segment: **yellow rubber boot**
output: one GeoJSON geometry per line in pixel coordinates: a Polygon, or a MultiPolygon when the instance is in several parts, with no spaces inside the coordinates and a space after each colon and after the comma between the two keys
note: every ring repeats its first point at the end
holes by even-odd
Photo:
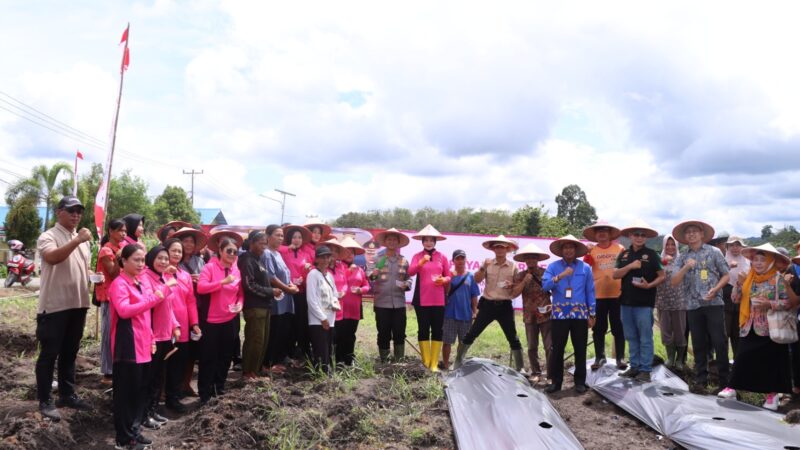
{"type": "Polygon", "coordinates": [[[422,358],[423,365],[426,367],[429,367],[429,364],[431,352],[431,341],[419,341],[420,351],[422,358]]]}
{"type": "Polygon", "coordinates": [[[429,367],[432,372],[439,372],[438,365],[441,351],[443,343],[442,341],[431,341],[431,349],[429,361],[429,367]]]}

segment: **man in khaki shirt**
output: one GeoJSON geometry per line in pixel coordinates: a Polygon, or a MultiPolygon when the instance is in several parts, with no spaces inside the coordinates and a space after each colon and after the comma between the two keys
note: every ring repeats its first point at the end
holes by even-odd
{"type": "Polygon", "coordinates": [[[85,208],[75,196],[66,196],[59,201],[56,212],[57,224],[40,235],[37,245],[41,258],[41,283],[38,308],[36,336],[40,343],[40,352],[35,369],[40,412],[43,416],[58,421],[61,417],[50,395],[55,365],[58,360],[58,375],[59,405],[79,409],[89,409],[88,405],[75,395],[75,361],[82,337],[86,315],[90,302],[88,285],[90,254],[88,241],[92,239],[91,232],[85,228],[75,231],[85,208]]]}
{"type": "Polygon", "coordinates": [[[485,279],[484,291],[478,303],[478,312],[477,316],[458,349],[454,369],[460,367],[468,349],[474,341],[488,325],[497,319],[512,350],[516,370],[521,371],[523,367],[522,347],[515,328],[514,313],[512,302],[512,290],[514,286],[514,278],[518,272],[516,264],[505,257],[509,250],[515,250],[519,247],[513,242],[501,235],[482,243],[484,247],[491,250],[495,253],[495,258],[487,259],[474,277],[475,281],[479,283],[485,279]]]}

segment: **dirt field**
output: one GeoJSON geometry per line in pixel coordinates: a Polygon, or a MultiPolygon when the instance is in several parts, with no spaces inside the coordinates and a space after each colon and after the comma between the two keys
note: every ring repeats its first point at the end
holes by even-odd
{"type": "MultiPolygon", "coordinates": [[[[145,433],[155,440],[155,448],[455,448],[455,442],[441,379],[424,370],[412,351],[408,362],[388,365],[374,363],[374,327],[367,316],[359,330],[360,360],[354,368],[340,371],[332,378],[296,369],[269,382],[243,383],[238,372],[230,372],[228,393],[203,408],[197,408],[196,398],[183,400],[191,410],[181,417],[167,414],[172,420],[160,430],[145,433]]],[[[93,338],[94,312],[88,316],[86,337],[78,362],[78,394],[95,406],[93,411],[82,412],[60,409],[64,419],[57,424],[41,418],[35,398],[34,368],[37,345],[34,336],[35,298],[18,298],[31,291],[14,289],[0,294],[12,297],[0,300],[0,389],[4,394],[0,400],[0,448],[111,448],[114,435],[111,412],[111,397],[100,382],[97,343],[93,338]]],[[[595,393],[575,395],[568,376],[563,391],[551,397],[554,405],[583,445],[589,449],[670,449],[676,446],[595,393]]],[[[496,354],[502,354],[505,349],[497,348],[496,354]]]]}

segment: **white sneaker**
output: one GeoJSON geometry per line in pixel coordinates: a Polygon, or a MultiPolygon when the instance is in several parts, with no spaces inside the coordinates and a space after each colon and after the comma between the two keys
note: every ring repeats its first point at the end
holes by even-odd
{"type": "Polygon", "coordinates": [[[735,390],[731,388],[727,387],[721,391],[716,395],[720,398],[727,399],[735,399],[737,394],[735,390]]]}
{"type": "Polygon", "coordinates": [[[765,403],[763,405],[764,408],[774,411],[778,410],[778,406],[780,401],[781,394],[775,393],[771,393],[767,395],[765,403]]]}

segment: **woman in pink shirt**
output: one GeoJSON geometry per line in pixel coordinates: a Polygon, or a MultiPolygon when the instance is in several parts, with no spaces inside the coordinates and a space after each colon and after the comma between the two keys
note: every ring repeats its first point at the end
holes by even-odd
{"type": "Polygon", "coordinates": [[[280,247],[279,252],[290,273],[290,290],[286,292],[292,295],[292,300],[294,304],[293,329],[293,336],[290,354],[293,358],[310,360],[311,356],[311,351],[307,315],[308,311],[305,279],[312,268],[315,258],[314,247],[312,243],[312,233],[306,227],[298,225],[288,225],[283,227],[284,244],[280,247]]]}
{"type": "Polygon", "coordinates": [[[183,413],[187,410],[180,400],[185,370],[189,360],[189,344],[190,332],[197,337],[201,334],[192,277],[180,264],[183,256],[183,246],[181,240],[174,238],[170,238],[163,242],[169,256],[169,266],[163,275],[166,280],[175,279],[177,284],[173,287],[172,307],[173,313],[180,327],[181,332],[175,344],[177,350],[167,361],[165,389],[166,401],[164,406],[178,413],[183,413]]]}
{"type": "Polygon", "coordinates": [[[208,242],[208,248],[217,254],[204,267],[197,284],[197,293],[202,294],[210,294],[209,308],[207,322],[203,330],[198,378],[198,392],[201,404],[206,404],[212,396],[222,395],[229,368],[234,355],[234,348],[238,334],[238,317],[243,305],[243,296],[240,273],[236,263],[239,248],[242,243],[242,237],[237,233],[229,231],[221,231],[212,234],[208,242]]]}
{"type": "Polygon", "coordinates": [[[346,236],[340,243],[342,249],[340,253],[341,261],[346,268],[346,281],[349,288],[345,290],[345,294],[341,301],[341,309],[337,312],[335,334],[335,355],[337,364],[352,365],[354,360],[354,351],[356,340],[356,334],[359,322],[362,317],[362,296],[369,292],[370,286],[366,275],[363,269],[353,263],[355,254],[364,254],[365,250],[351,236],[346,236]]]}
{"type": "Polygon", "coordinates": [[[146,251],[144,244],[140,239],[144,233],[145,217],[140,214],[132,213],[123,217],[122,219],[125,223],[127,232],[123,242],[122,246],[133,244],[138,244],[146,251]]]}
{"type": "Polygon", "coordinates": [[[436,242],[447,239],[437,231],[430,223],[411,238],[422,241],[423,250],[413,256],[408,272],[409,276],[417,275],[414,294],[412,303],[415,308],[418,325],[418,337],[424,365],[434,372],[438,371],[439,356],[442,346],[445,299],[445,286],[449,285],[450,279],[450,265],[445,255],[435,249],[436,242]]]}
{"type": "Polygon", "coordinates": [[[111,343],[113,363],[113,411],[116,434],[116,443],[118,447],[135,447],[140,445],[148,445],[152,442],[140,434],[139,424],[145,410],[147,395],[147,386],[144,381],[150,366],[152,355],[155,351],[155,342],[151,322],[150,310],[164,300],[165,296],[162,290],[153,292],[149,284],[140,280],[140,275],[145,265],[145,251],[134,244],[122,249],[119,261],[122,270],[119,276],[112,282],[108,292],[111,312],[111,343]]]}
{"type": "Polygon", "coordinates": [[[117,277],[121,270],[116,258],[126,236],[126,225],[121,219],[115,219],[109,222],[106,233],[101,241],[101,247],[98,252],[96,272],[104,274],[104,282],[94,285],[96,298],[100,302],[101,324],[102,334],[100,352],[101,370],[103,374],[102,383],[111,385],[112,379],[113,361],[111,357],[111,337],[108,289],[112,281],[117,277]]]}
{"type": "Polygon", "coordinates": [[[157,412],[158,403],[160,399],[162,390],[162,382],[165,376],[166,364],[165,357],[174,349],[174,345],[181,334],[180,324],[175,317],[173,310],[173,304],[178,293],[176,289],[177,281],[174,277],[165,278],[165,274],[169,266],[169,256],[166,248],[161,245],[157,245],[146,254],[145,261],[146,268],[140,278],[144,284],[149,284],[152,291],[161,290],[165,295],[165,300],[154,307],[151,312],[152,316],[151,320],[156,349],[148,376],[148,404],[146,410],[146,416],[142,416],[142,424],[146,427],[155,429],[168,420],[157,412]]]}

